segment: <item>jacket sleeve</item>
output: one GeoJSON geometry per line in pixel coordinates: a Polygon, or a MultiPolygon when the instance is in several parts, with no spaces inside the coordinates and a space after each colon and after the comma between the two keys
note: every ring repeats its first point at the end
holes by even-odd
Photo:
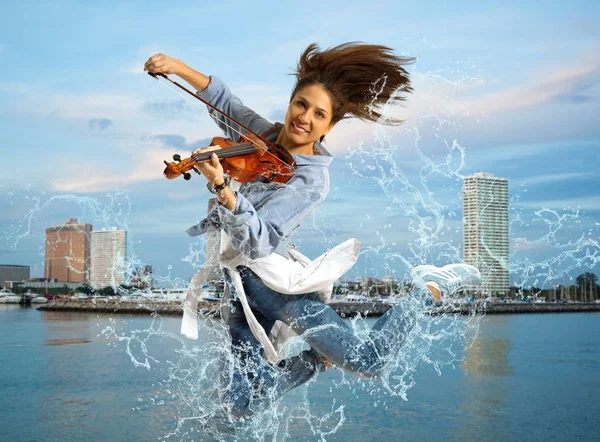
{"type": "Polygon", "coordinates": [[[234,248],[238,250],[251,259],[257,259],[268,255],[275,251],[279,245],[297,229],[305,218],[312,213],[324,199],[323,189],[319,187],[309,187],[300,185],[292,180],[276,191],[262,204],[258,210],[240,193],[236,192],[237,200],[235,211],[232,212],[220,204],[216,210],[221,225],[229,237],[234,248]]]}
{"type": "MultiPolygon", "coordinates": [[[[201,92],[197,92],[197,95],[228,114],[251,130],[259,134],[272,127],[272,124],[251,109],[245,106],[239,98],[231,92],[229,88],[217,77],[211,76],[209,86],[201,92]]],[[[209,107],[209,113],[219,127],[223,130],[227,137],[235,141],[239,139],[240,135],[238,131],[240,131],[240,126],[230,121],[209,107]]]]}

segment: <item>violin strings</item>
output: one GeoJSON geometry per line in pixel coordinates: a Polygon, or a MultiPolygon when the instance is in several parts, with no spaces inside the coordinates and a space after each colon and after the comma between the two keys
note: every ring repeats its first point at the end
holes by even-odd
{"type": "MultiPolygon", "coordinates": [[[[223,152],[227,155],[220,157],[225,158],[232,156],[248,154],[253,154],[256,150],[251,144],[244,144],[244,145],[228,148],[223,152]]],[[[209,160],[213,152],[217,153],[219,155],[218,151],[212,151],[203,153],[190,156],[196,161],[202,161],[209,160]],[[201,158],[202,155],[206,155],[208,158],[201,158]]]]}
{"type": "MultiPolygon", "coordinates": [[[[158,77],[154,77],[158,82],[160,84],[174,92],[185,100],[192,104],[192,105],[201,109],[209,115],[214,121],[218,123],[217,116],[211,114],[205,106],[199,104],[188,97],[182,94],[181,92],[167,84],[160,81],[158,77]]],[[[231,125],[224,121],[221,121],[222,124],[234,132],[238,134],[249,142],[253,144],[252,140],[249,138],[239,130],[236,129],[231,125]]],[[[275,157],[277,159],[279,159],[278,156],[272,153],[267,150],[265,153],[275,157]]]]}

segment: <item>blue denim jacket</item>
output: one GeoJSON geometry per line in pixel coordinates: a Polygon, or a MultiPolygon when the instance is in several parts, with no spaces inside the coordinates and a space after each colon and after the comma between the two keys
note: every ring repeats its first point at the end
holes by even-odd
{"type": "MultiPolygon", "coordinates": [[[[198,224],[188,229],[187,233],[192,236],[204,235],[210,224],[225,231],[231,240],[233,247],[252,259],[263,257],[275,252],[287,257],[288,238],[300,225],[305,217],[312,213],[325,198],[329,191],[329,175],[328,168],[333,158],[320,143],[316,142],[314,146],[315,155],[293,155],[297,165],[296,173],[286,184],[255,182],[243,183],[237,193],[237,203],[233,213],[220,204],[198,224]]],[[[213,105],[227,113],[253,131],[259,134],[274,126],[265,119],[244,105],[238,97],[232,94],[228,87],[216,77],[212,76],[208,87],[198,95],[213,105]]],[[[240,135],[222,123],[225,121],[235,129],[239,128],[209,108],[210,113],[227,137],[237,141],[240,135]]],[[[273,142],[278,138],[277,132],[266,138],[273,142]]]]}

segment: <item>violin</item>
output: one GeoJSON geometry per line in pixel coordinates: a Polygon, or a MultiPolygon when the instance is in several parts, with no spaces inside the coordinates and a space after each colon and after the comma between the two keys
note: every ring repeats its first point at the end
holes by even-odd
{"type": "Polygon", "coordinates": [[[292,156],[286,149],[267,140],[249,129],[224,112],[204,100],[183,86],[162,74],[148,73],[158,80],[158,76],[162,77],[202,102],[231,121],[247,131],[247,134],[242,134],[237,143],[228,138],[214,137],[211,142],[210,146],[218,146],[223,149],[196,154],[182,160],[179,154],[172,155],[174,162],[164,161],[166,167],[163,173],[167,179],[174,179],[181,175],[187,180],[191,179],[190,169],[201,175],[195,165],[200,162],[210,161],[213,153],[218,156],[225,172],[234,180],[243,183],[253,181],[260,178],[269,182],[286,183],[295,173],[296,163],[292,156]]]}
{"type": "Polygon", "coordinates": [[[173,179],[183,174],[185,180],[189,180],[192,176],[188,171],[193,170],[200,173],[195,167],[196,163],[203,161],[210,161],[213,153],[218,156],[223,167],[224,172],[230,175],[232,179],[242,183],[253,181],[260,177],[270,182],[285,183],[295,174],[295,162],[292,156],[284,149],[277,146],[275,150],[270,150],[266,144],[260,139],[253,139],[252,135],[248,136],[249,142],[233,142],[230,138],[214,137],[210,145],[219,146],[223,149],[194,155],[182,160],[178,153],[173,156],[174,162],[163,161],[166,165],[164,176],[168,179],[173,179]]]}

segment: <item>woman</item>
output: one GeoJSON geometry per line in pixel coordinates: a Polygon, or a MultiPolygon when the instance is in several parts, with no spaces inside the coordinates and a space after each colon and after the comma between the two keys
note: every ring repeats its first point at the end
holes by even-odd
{"type": "MultiPolygon", "coordinates": [[[[229,292],[226,298],[228,308],[222,313],[230,332],[235,360],[230,370],[223,369],[221,382],[221,401],[228,412],[237,417],[247,417],[267,406],[287,391],[307,381],[317,373],[333,365],[362,377],[375,378],[380,375],[387,361],[394,358],[416,320],[398,304],[378,320],[366,341],[356,336],[346,322],[313,291],[292,296],[273,289],[258,274],[263,268],[254,264],[273,257],[287,258],[290,254],[289,237],[301,223],[325,198],[329,190],[328,168],[332,158],[322,144],[326,136],[342,119],[352,116],[369,121],[398,125],[400,121],[382,117],[379,106],[401,102],[406,98],[399,92],[412,93],[408,72],[403,68],[414,59],[396,56],[388,47],[358,43],[347,43],[322,51],[312,43],[300,57],[295,75],[297,81],[282,125],[273,125],[247,107],[216,76],[209,77],[191,68],[181,61],[162,54],[156,54],[146,62],[145,69],[151,73],[174,74],[191,84],[202,98],[292,154],[297,166],[295,175],[285,184],[251,182],[233,190],[216,155],[212,159],[197,166],[217,196],[220,204],[206,219],[188,231],[192,235],[202,234],[210,224],[222,229],[229,248],[245,258],[242,265],[226,265],[225,273],[229,292]],[[282,322],[304,338],[311,348],[297,356],[278,361],[261,336],[277,327],[282,322]]],[[[419,275],[419,282],[425,283],[437,297],[452,284],[461,285],[469,275],[469,271],[444,273],[433,268],[419,275]]],[[[237,127],[211,111],[217,123],[231,139],[238,139],[237,127]]],[[[213,146],[193,152],[199,153],[217,149],[213,146]]],[[[226,261],[221,252],[222,263],[226,261]]]]}

